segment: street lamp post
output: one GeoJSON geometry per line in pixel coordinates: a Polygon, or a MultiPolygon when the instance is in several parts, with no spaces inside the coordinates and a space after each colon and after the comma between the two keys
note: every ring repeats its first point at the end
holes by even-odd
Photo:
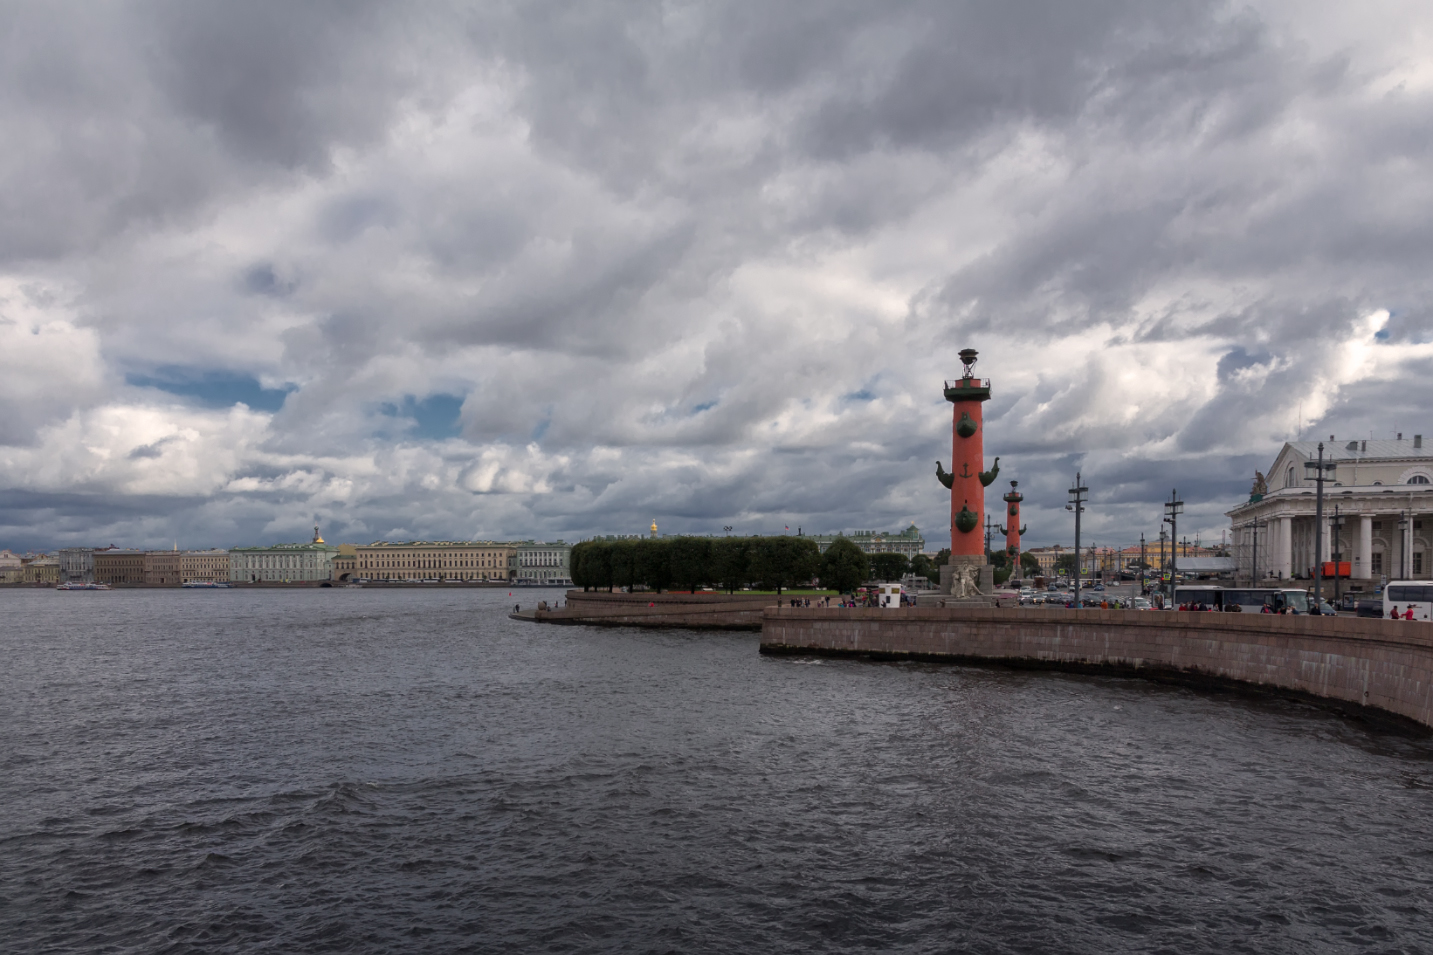
{"type": "Polygon", "coordinates": [[[1251,575],[1250,587],[1258,587],[1259,582],[1257,561],[1258,559],[1258,530],[1261,525],[1260,519],[1256,517],[1251,523],[1253,533],[1252,538],[1251,575]]]}
{"type": "Polygon", "coordinates": [[[1335,577],[1335,608],[1337,609],[1341,594],[1340,552],[1341,546],[1341,536],[1340,531],[1345,519],[1340,513],[1339,505],[1335,505],[1333,517],[1331,521],[1334,537],[1332,552],[1335,577]]]}
{"type": "Polygon", "coordinates": [[[1088,487],[1082,485],[1080,472],[1077,472],[1075,483],[1069,490],[1069,502],[1066,507],[1074,512],[1075,520],[1075,543],[1074,547],[1075,563],[1074,596],[1074,609],[1080,609],[1080,590],[1081,558],[1080,548],[1081,518],[1087,498],[1088,487]]]}
{"type": "Polygon", "coordinates": [[[1336,469],[1334,461],[1324,462],[1324,442],[1319,442],[1317,449],[1317,461],[1306,461],[1304,465],[1306,477],[1312,475],[1316,485],[1316,509],[1314,570],[1314,610],[1320,609],[1322,576],[1323,508],[1324,482],[1332,479],[1330,472],[1336,469]]]}
{"type": "Polygon", "coordinates": [[[1167,563],[1165,547],[1167,536],[1167,532],[1163,526],[1167,519],[1162,521],[1159,537],[1159,567],[1160,573],[1159,577],[1161,593],[1163,589],[1164,575],[1166,571],[1167,563]]]}
{"type": "Polygon", "coordinates": [[[1170,525],[1171,557],[1170,566],[1170,585],[1169,599],[1172,605],[1174,601],[1177,571],[1177,543],[1178,539],[1177,528],[1177,517],[1182,512],[1184,502],[1178,499],[1177,488],[1171,493],[1171,500],[1164,505],[1166,515],[1165,519],[1170,525]]]}
{"type": "Polygon", "coordinates": [[[1146,543],[1144,534],[1142,531],[1140,541],[1140,563],[1139,592],[1142,597],[1145,592],[1146,572],[1147,565],[1146,556],[1146,543]]]}

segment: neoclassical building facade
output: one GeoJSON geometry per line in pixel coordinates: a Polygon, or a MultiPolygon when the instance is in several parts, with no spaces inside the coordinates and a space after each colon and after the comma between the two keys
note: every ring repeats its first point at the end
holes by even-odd
{"type": "Polygon", "coordinates": [[[1318,441],[1286,442],[1262,486],[1257,482],[1249,501],[1228,512],[1241,578],[1305,578],[1311,575],[1316,560],[1349,562],[1350,585],[1356,590],[1376,586],[1383,580],[1433,578],[1429,547],[1433,515],[1433,449],[1425,447],[1421,434],[1408,439],[1401,436],[1394,440],[1325,440],[1324,461],[1335,465],[1324,485],[1324,532],[1321,554],[1315,556],[1316,484],[1303,465],[1318,458],[1318,441]]]}
{"type": "Polygon", "coordinates": [[[359,579],[382,580],[412,580],[439,579],[473,581],[511,581],[516,575],[517,545],[499,542],[469,541],[422,541],[400,542],[379,541],[356,547],[354,572],[359,579]]]}

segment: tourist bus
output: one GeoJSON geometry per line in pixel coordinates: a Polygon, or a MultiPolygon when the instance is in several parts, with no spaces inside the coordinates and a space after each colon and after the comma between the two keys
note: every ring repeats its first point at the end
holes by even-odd
{"type": "Polygon", "coordinates": [[[1207,586],[1178,586],[1175,591],[1174,606],[1192,605],[1202,605],[1226,612],[1261,613],[1267,605],[1272,613],[1286,612],[1306,615],[1310,609],[1310,599],[1306,590],[1292,588],[1246,588],[1207,586]]]}
{"type": "Polygon", "coordinates": [[[1390,581],[1384,590],[1383,605],[1383,617],[1390,617],[1393,608],[1397,608],[1399,617],[1403,618],[1407,609],[1411,605],[1414,610],[1413,619],[1427,621],[1433,613],[1433,581],[1390,581]]]}
{"type": "Polygon", "coordinates": [[[1222,609],[1222,594],[1223,588],[1216,586],[1209,586],[1176,586],[1173,604],[1176,608],[1188,605],[1210,607],[1217,611],[1222,609]]]}
{"type": "Polygon", "coordinates": [[[1279,613],[1286,607],[1290,613],[1305,614],[1309,612],[1311,604],[1307,591],[1293,588],[1224,588],[1223,609],[1233,612],[1263,612],[1264,606],[1269,606],[1272,613],[1279,613]]]}

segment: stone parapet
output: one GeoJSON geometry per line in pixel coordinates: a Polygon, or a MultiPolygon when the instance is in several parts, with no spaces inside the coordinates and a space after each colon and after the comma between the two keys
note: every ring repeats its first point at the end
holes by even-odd
{"type": "Polygon", "coordinates": [[[761,650],[767,653],[803,653],[925,659],[1075,670],[1099,670],[1200,683],[1243,684],[1346,704],[1346,708],[1392,714],[1433,727],[1433,624],[1364,618],[1108,610],[914,608],[877,610],[768,608],[763,612],[761,650]]]}
{"type": "Polygon", "coordinates": [[[561,609],[523,612],[515,616],[520,619],[553,624],[760,631],[762,610],[774,607],[778,599],[774,594],[756,595],[695,594],[615,594],[574,591],[567,593],[566,605],[561,609]]]}
{"type": "Polygon", "coordinates": [[[779,598],[774,594],[766,594],[710,592],[704,593],[665,593],[659,594],[642,592],[630,593],[569,589],[564,596],[567,607],[597,608],[602,607],[629,606],[646,608],[650,604],[661,606],[686,605],[709,606],[717,604],[739,604],[757,607],[776,606],[779,600],[785,602],[793,599],[784,594],[779,598]]]}

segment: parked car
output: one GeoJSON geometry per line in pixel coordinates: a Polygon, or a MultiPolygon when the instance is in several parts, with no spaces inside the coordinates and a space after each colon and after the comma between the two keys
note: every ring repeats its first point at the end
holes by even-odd
{"type": "Polygon", "coordinates": [[[1356,605],[1356,615],[1360,617],[1366,617],[1381,618],[1383,615],[1383,602],[1381,598],[1374,598],[1370,599],[1360,599],[1356,605]]]}

